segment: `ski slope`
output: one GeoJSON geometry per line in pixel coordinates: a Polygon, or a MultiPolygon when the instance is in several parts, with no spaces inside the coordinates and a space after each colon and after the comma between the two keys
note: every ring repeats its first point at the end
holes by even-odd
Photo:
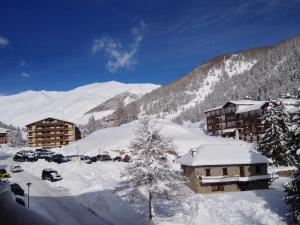
{"type": "MultiPolygon", "coordinates": [[[[68,91],[61,92],[53,91],[27,91],[15,95],[5,96],[0,96],[0,121],[5,123],[23,127],[27,124],[49,117],[56,117],[54,118],[70,121],[79,124],[86,123],[91,115],[85,115],[83,114],[107,100],[114,97],[119,94],[127,92],[141,96],[160,86],[152,84],[126,84],[113,81],[102,83],[95,83],[84,86],[68,91]]],[[[100,118],[112,112],[104,112],[96,113],[95,117],[100,118]]]]}

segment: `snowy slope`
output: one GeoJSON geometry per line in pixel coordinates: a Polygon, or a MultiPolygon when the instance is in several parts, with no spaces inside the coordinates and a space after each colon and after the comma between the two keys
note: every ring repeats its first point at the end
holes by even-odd
{"type": "MultiPolygon", "coordinates": [[[[86,155],[96,155],[100,152],[107,151],[113,154],[115,150],[128,150],[128,147],[133,139],[136,128],[137,123],[136,121],[131,123],[123,125],[119,127],[115,127],[97,130],[88,136],[69,145],[57,150],[62,152],[67,155],[85,154],[86,155]]],[[[232,142],[236,143],[238,141],[231,139],[225,139],[220,137],[216,137],[208,136],[202,131],[198,128],[192,128],[180,125],[167,120],[159,119],[153,119],[152,122],[156,128],[160,130],[161,134],[162,134],[173,139],[174,146],[174,150],[180,155],[184,154],[192,148],[196,147],[202,144],[209,143],[227,143],[232,142]]]]}
{"type": "MultiPolygon", "coordinates": [[[[152,84],[125,84],[113,81],[109,82],[101,83],[96,83],[84,86],[68,91],[63,92],[49,91],[28,91],[9,96],[0,96],[0,121],[17,126],[24,126],[29,123],[48,117],[53,117],[81,124],[82,123],[86,123],[90,115],[84,115],[86,112],[105,101],[115,96],[124,92],[127,92],[141,96],[160,86],[152,84]]],[[[95,115],[96,118],[109,114],[110,112],[100,112],[95,115]]]]}

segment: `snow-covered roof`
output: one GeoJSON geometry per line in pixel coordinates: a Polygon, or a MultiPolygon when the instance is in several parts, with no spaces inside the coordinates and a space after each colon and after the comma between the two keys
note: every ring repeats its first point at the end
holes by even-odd
{"type": "Polygon", "coordinates": [[[267,101],[261,101],[251,100],[246,99],[242,100],[238,100],[228,101],[231,103],[238,105],[253,105],[262,104],[263,102],[263,104],[267,101]]]}
{"type": "Polygon", "coordinates": [[[246,110],[243,112],[250,111],[260,109],[260,107],[264,105],[266,102],[267,101],[262,101],[250,100],[247,99],[243,100],[237,100],[229,101],[224,104],[223,105],[212,108],[205,111],[203,112],[207,112],[215,110],[220,109],[229,102],[234,104],[238,106],[237,114],[242,112],[238,112],[240,107],[240,109],[241,111],[246,110]]]}
{"type": "Polygon", "coordinates": [[[223,130],[223,133],[231,133],[235,131],[237,129],[235,128],[231,128],[223,130]]]}
{"type": "Polygon", "coordinates": [[[0,133],[7,133],[7,129],[1,128],[0,129],[0,133]]]}
{"type": "Polygon", "coordinates": [[[237,112],[237,114],[251,111],[259,110],[266,102],[267,101],[260,101],[255,104],[251,105],[246,105],[242,104],[237,106],[236,114],[237,112]]]}
{"type": "Polygon", "coordinates": [[[203,112],[207,112],[215,110],[220,109],[224,106],[222,105],[223,106],[218,106],[207,110],[203,112]]]}
{"type": "Polygon", "coordinates": [[[272,163],[272,161],[249,147],[241,144],[234,144],[228,143],[230,144],[205,144],[201,145],[196,148],[192,149],[187,153],[175,161],[181,164],[190,166],[225,165],[236,165],[251,164],[272,163]]]}
{"type": "Polygon", "coordinates": [[[288,113],[293,114],[299,113],[300,112],[300,108],[293,105],[285,105],[285,107],[288,113]]]}

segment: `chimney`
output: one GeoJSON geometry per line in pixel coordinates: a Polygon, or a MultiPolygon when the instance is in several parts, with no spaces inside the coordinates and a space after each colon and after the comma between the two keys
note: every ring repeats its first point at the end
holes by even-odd
{"type": "Polygon", "coordinates": [[[192,149],[191,150],[191,154],[193,158],[196,154],[196,150],[192,149]]]}

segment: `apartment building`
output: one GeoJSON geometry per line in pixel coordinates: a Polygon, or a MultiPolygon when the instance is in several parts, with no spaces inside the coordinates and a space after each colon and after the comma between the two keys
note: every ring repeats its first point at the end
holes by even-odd
{"type": "Polygon", "coordinates": [[[0,144],[4,144],[8,143],[9,140],[8,135],[8,130],[1,128],[0,129],[0,144]]]}
{"type": "Polygon", "coordinates": [[[227,137],[230,137],[250,142],[258,142],[264,132],[261,118],[263,114],[264,114],[269,103],[266,101],[240,100],[236,101],[229,101],[223,105],[218,107],[213,108],[205,111],[207,123],[207,131],[212,135],[227,137]]]}
{"type": "Polygon", "coordinates": [[[64,145],[68,145],[69,143],[73,142],[78,139],[80,139],[80,134],[79,130],[73,123],[49,117],[45,119],[26,125],[28,133],[28,142],[29,146],[34,147],[42,147],[47,148],[60,147],[64,145]]]}

